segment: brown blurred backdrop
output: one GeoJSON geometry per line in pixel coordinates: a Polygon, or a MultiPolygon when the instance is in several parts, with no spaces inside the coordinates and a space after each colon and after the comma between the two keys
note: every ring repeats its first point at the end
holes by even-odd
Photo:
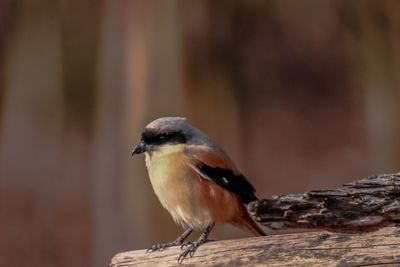
{"type": "MultiPolygon", "coordinates": [[[[371,0],[361,1],[333,0],[296,1],[280,0],[205,1],[149,0],[145,1],[102,0],[0,0],[0,266],[107,266],[112,255],[119,251],[149,247],[153,243],[173,240],[180,230],[154,196],[141,157],[130,158],[131,146],[138,141],[141,129],[150,121],[158,117],[176,115],[183,116],[207,133],[228,152],[257,188],[259,197],[322,188],[339,187],[342,183],[371,174],[397,172],[400,168],[400,2],[395,0],[371,0]]],[[[220,227],[214,236],[218,238],[233,238],[246,235],[230,227],[220,227]]]]}

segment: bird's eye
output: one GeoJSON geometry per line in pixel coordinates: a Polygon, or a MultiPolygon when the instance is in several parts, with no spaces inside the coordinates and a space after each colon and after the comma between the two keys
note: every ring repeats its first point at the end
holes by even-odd
{"type": "Polygon", "coordinates": [[[159,136],[159,140],[161,141],[165,141],[167,139],[168,135],[167,134],[163,134],[159,136]]]}

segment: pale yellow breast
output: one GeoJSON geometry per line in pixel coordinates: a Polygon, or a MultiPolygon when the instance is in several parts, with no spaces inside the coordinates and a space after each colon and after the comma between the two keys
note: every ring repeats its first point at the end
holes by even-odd
{"type": "Polygon", "coordinates": [[[155,193],[159,199],[164,208],[168,210],[176,222],[182,225],[197,228],[201,228],[211,223],[210,213],[207,207],[203,206],[200,201],[199,193],[200,191],[198,182],[192,177],[193,171],[188,167],[184,156],[183,145],[162,146],[158,151],[152,152],[152,154],[146,153],[146,165],[148,170],[151,183],[155,193]]]}
{"type": "Polygon", "coordinates": [[[157,196],[158,196],[164,207],[168,206],[175,203],[178,199],[172,195],[168,193],[171,190],[177,190],[181,191],[186,189],[184,186],[180,185],[180,179],[178,170],[182,168],[183,164],[182,157],[183,149],[183,145],[175,145],[173,146],[166,146],[161,148],[157,151],[150,153],[152,154],[147,153],[145,154],[146,160],[146,165],[149,173],[149,177],[154,190],[157,196]]]}

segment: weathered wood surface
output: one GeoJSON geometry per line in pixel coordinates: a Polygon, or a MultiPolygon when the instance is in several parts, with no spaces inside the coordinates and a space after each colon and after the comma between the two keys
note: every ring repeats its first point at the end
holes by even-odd
{"type": "MultiPolygon", "coordinates": [[[[316,190],[301,194],[283,195],[254,202],[249,205],[249,211],[259,222],[273,229],[300,228],[325,229],[342,233],[307,233],[276,235],[264,237],[221,241],[208,243],[200,247],[192,258],[185,259],[182,265],[193,266],[331,266],[400,266],[400,231],[394,227],[381,228],[388,225],[400,222],[400,173],[369,177],[346,185],[336,190],[316,190]],[[351,234],[343,232],[361,232],[351,234]],[[371,232],[380,228],[379,232],[371,232]]],[[[112,260],[111,266],[117,267],[138,266],[179,266],[177,260],[181,252],[180,247],[175,247],[162,252],[145,253],[145,250],[125,252],[116,255],[112,260]]]]}
{"type": "Polygon", "coordinates": [[[274,235],[263,237],[241,239],[209,242],[200,247],[193,257],[185,259],[181,265],[176,262],[181,251],[179,247],[170,248],[162,252],[147,253],[143,250],[124,252],[116,255],[112,260],[111,266],[116,267],[141,266],[310,266],[373,266],[377,265],[384,266],[400,266],[400,236],[399,229],[392,227],[387,227],[374,232],[369,232],[361,234],[314,232],[295,234],[274,235]]]}
{"type": "Polygon", "coordinates": [[[400,173],[395,174],[386,174],[377,176],[373,176],[350,183],[337,190],[316,190],[308,192],[304,194],[296,194],[276,196],[270,199],[265,199],[251,203],[249,206],[249,210],[256,219],[260,223],[273,229],[296,228],[320,228],[332,231],[365,231],[374,230],[391,224],[400,222],[400,173]]]}

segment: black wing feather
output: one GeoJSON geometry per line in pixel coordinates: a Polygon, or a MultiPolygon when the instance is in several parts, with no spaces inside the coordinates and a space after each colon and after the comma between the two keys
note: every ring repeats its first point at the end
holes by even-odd
{"type": "Polygon", "coordinates": [[[246,178],[246,177],[240,174],[236,174],[230,169],[225,169],[217,167],[212,167],[202,162],[197,161],[195,166],[201,175],[205,178],[217,184],[227,190],[239,196],[245,204],[247,204],[253,201],[257,200],[257,198],[254,193],[255,193],[255,189],[246,178]]]}

